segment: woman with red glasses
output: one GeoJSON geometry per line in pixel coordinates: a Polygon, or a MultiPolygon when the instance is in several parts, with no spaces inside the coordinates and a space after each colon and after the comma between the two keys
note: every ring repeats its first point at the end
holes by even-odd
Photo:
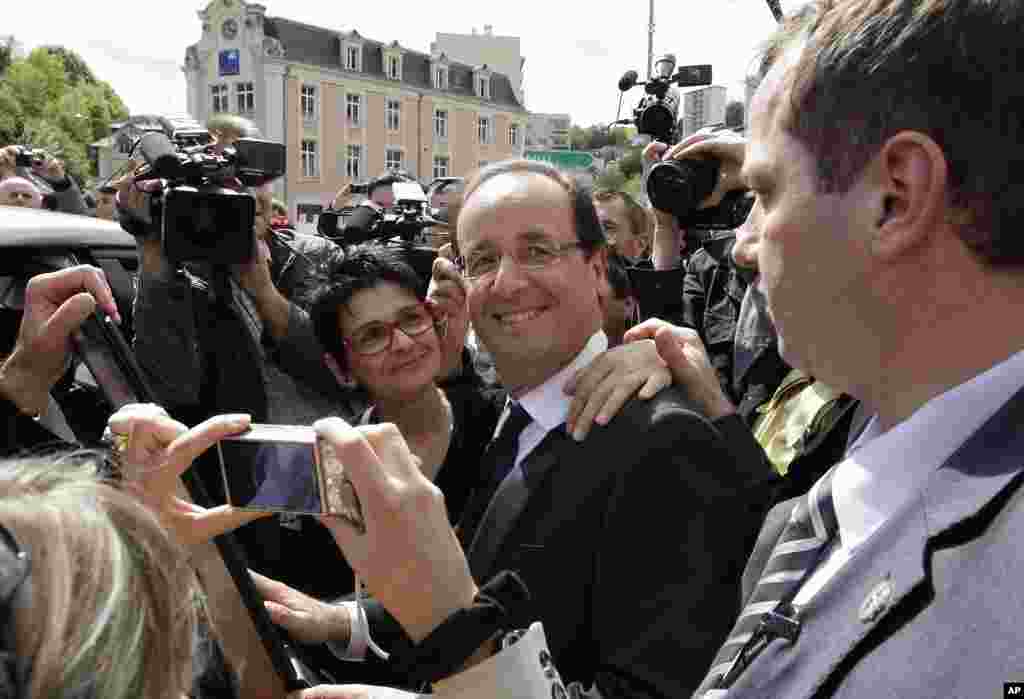
{"type": "Polygon", "coordinates": [[[466,381],[442,389],[437,382],[444,368],[459,360],[465,338],[465,329],[453,329],[449,336],[447,323],[426,299],[426,285],[396,249],[372,245],[349,248],[346,257],[330,266],[328,281],[316,292],[310,311],[318,339],[327,352],[325,360],[342,382],[356,382],[369,394],[372,404],[360,420],[364,423],[390,422],[396,424],[414,453],[421,459],[424,474],[433,480],[444,493],[451,523],[457,523],[471,491],[478,481],[480,457],[493,434],[505,397],[503,392],[483,388],[478,382],[466,381]]]}

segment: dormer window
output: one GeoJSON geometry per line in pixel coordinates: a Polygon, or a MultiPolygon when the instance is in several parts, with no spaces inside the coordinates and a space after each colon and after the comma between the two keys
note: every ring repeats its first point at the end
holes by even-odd
{"type": "Polygon", "coordinates": [[[486,64],[474,71],[474,93],[477,98],[484,100],[491,100],[491,72],[486,64]]]}
{"type": "Polygon", "coordinates": [[[362,72],[362,62],[363,44],[362,37],[354,30],[346,35],[342,35],[341,42],[341,64],[345,70],[358,72],[362,72]]]}
{"type": "Polygon", "coordinates": [[[432,84],[435,90],[447,90],[449,87],[449,66],[447,56],[443,53],[438,54],[440,55],[435,54],[431,61],[431,67],[432,84]]]}
{"type": "Polygon", "coordinates": [[[383,49],[383,59],[385,77],[390,80],[398,81],[402,80],[402,56],[404,52],[396,40],[383,49]]]}

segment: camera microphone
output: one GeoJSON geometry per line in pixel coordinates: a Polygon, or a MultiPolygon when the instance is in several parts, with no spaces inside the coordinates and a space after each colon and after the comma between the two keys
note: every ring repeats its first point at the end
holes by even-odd
{"type": "Polygon", "coordinates": [[[178,158],[175,146],[165,134],[157,132],[151,132],[143,135],[139,142],[138,147],[150,169],[151,176],[163,179],[174,179],[180,177],[182,173],[181,163],[178,158]]]}
{"type": "Polygon", "coordinates": [[[637,71],[633,70],[630,70],[625,72],[618,82],[618,89],[623,92],[627,91],[636,85],[639,77],[637,71]]]}

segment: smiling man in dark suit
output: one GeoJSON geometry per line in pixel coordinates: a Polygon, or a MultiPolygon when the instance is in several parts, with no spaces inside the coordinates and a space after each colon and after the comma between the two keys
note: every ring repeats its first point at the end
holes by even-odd
{"type": "Polygon", "coordinates": [[[649,400],[631,400],[607,426],[596,428],[584,442],[575,441],[565,428],[570,398],[563,392],[568,381],[606,348],[600,289],[606,274],[606,242],[589,193],[547,165],[526,161],[511,161],[487,167],[467,183],[457,228],[468,310],[475,330],[493,354],[500,379],[511,397],[489,457],[497,475],[468,508],[459,530],[474,577],[483,582],[500,570],[517,570],[534,597],[530,613],[545,621],[555,661],[567,679],[595,685],[611,696],[678,696],[693,690],[726,628],[706,610],[715,604],[735,607],[738,575],[756,530],[764,491],[756,487],[770,476],[762,464],[735,458],[721,429],[743,429],[742,424],[712,425],[673,388],[649,400]]]}

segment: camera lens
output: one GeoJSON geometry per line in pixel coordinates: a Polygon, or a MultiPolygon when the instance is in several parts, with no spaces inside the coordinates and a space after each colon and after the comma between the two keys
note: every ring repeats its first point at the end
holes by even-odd
{"type": "Polygon", "coordinates": [[[661,103],[652,103],[643,110],[638,125],[638,132],[650,135],[657,140],[664,142],[669,142],[675,125],[674,115],[668,107],[661,103]]]}
{"type": "Polygon", "coordinates": [[[719,163],[715,160],[693,160],[672,160],[660,162],[654,165],[649,173],[647,183],[647,194],[653,206],[659,210],[671,213],[681,221],[693,212],[701,202],[713,192],[718,181],[719,173],[719,163]]]}

